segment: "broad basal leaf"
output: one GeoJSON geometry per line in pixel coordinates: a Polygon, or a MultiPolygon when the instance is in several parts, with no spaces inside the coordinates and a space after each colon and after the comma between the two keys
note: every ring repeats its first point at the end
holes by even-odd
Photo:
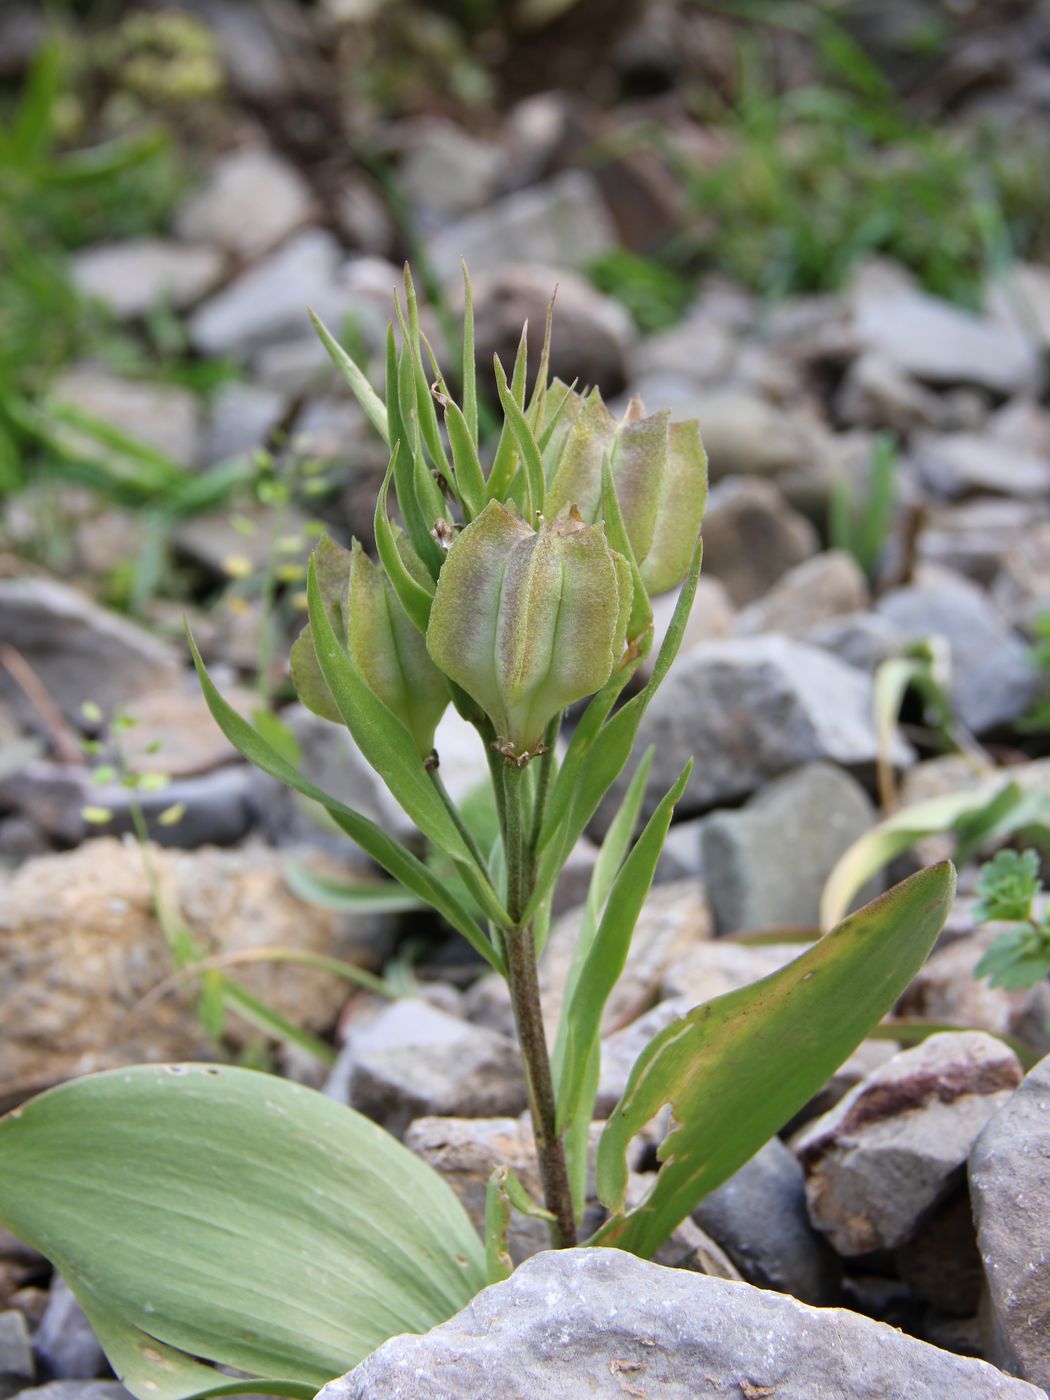
{"type": "Polygon", "coordinates": [[[260,1377],[282,1378],[315,1387],[347,1370],[392,1334],[429,1329],[461,1308],[486,1281],[484,1251],[462,1207],[440,1177],[371,1121],[309,1089],[266,1075],[223,1065],[143,1066],[91,1076],[51,1090],[0,1120],[0,1221],[54,1262],[96,1322],[118,1372],[140,1400],[172,1400],[228,1378],[205,1371],[190,1358],[216,1361],[260,1377]]]}

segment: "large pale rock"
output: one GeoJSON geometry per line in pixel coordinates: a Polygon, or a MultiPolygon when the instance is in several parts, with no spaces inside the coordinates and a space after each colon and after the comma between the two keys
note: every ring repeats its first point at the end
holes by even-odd
{"type": "Polygon", "coordinates": [[[954,1356],[859,1315],[840,1310],[820,1310],[749,1285],[659,1266],[610,1248],[547,1252],[523,1263],[507,1281],[484,1290],[456,1317],[426,1334],[393,1337],[350,1373],[323,1388],[322,1400],[464,1400],[468,1397],[500,1396],[502,1400],[566,1400],[570,1397],[622,1400],[630,1395],[692,1400],[703,1395],[783,1400],[928,1400],[1038,1400],[1042,1392],[973,1358],[954,1356]]]}
{"type": "Polygon", "coordinates": [[[859,612],[869,605],[870,593],[863,573],[852,556],[842,550],[831,550],[798,564],[776,581],[766,595],[752,603],[739,614],[733,625],[732,634],[741,636],[775,632],[791,635],[799,635],[818,625],[843,616],[859,612]]]}
{"type": "Polygon", "coordinates": [[[447,281],[459,281],[461,257],[474,274],[511,262],[536,263],[582,271],[617,242],[615,229],[594,177],[583,170],[569,170],[533,187],[509,195],[444,227],[429,243],[428,254],[437,274],[447,281]]]}
{"type": "MultiPolygon", "coordinates": [[[[841,855],[875,823],[874,805],[859,784],[841,769],[826,763],[813,763],[780,777],[739,809],[712,813],[704,822],[701,838],[702,866],[707,873],[706,888],[719,934],[779,925],[818,926],[820,899],[824,884],[841,855]]],[[[871,882],[857,899],[862,904],[882,891],[883,882],[871,882]]]]}
{"type": "Polygon", "coordinates": [[[811,1221],[826,1234],[840,1254],[851,1256],[902,1245],[913,1236],[926,1214],[956,1185],[973,1143],[989,1119],[1006,1102],[1023,1075],[1017,1057],[1001,1042],[982,1032],[953,1032],[934,1035],[920,1045],[897,1054],[806,1130],[794,1147],[807,1176],[806,1189],[811,1221]]]}
{"type": "Polygon", "coordinates": [[[519,1054],[510,1038],[447,1013],[425,1001],[407,999],[394,1003],[369,1025],[353,1035],[348,1047],[350,1104],[400,1137],[413,1119],[426,1116],[477,1117],[486,1118],[522,1112],[527,1101],[519,1054]]]}
{"type": "MultiPolygon", "coordinates": [[[[655,751],[647,800],[649,811],[676,778],[690,755],[699,760],[678,809],[681,816],[744,798],[778,775],[810,761],[826,760],[851,769],[873,764],[878,748],[873,725],[872,678],[815,647],[773,634],[761,637],[703,643],[681,658],[647,709],[638,730],[638,752],[653,744],[655,751]]],[[[897,738],[891,756],[893,762],[906,765],[913,758],[909,747],[897,738]]]]}
{"type": "Polygon", "coordinates": [[[991,1356],[1010,1370],[1043,1387],[1050,1388],[1050,1060],[1042,1060],[981,1133],[970,1157],[969,1176],[979,1246],[983,1259],[994,1331],[991,1356]]]}
{"type": "Polygon", "coordinates": [[[877,612],[898,627],[908,641],[939,635],[946,639],[950,652],[951,669],[949,691],[956,715],[966,727],[979,735],[1015,720],[1027,710],[1035,696],[1036,672],[1025,646],[981,590],[965,580],[946,575],[933,582],[910,585],[890,591],[878,601],[877,612]]]}
{"type": "Polygon", "coordinates": [[[327,321],[336,323],[347,301],[338,284],[338,269],[343,254],[333,236],[325,230],[314,228],[305,230],[246,270],[238,278],[202,304],[191,317],[187,328],[194,347],[205,355],[245,356],[261,345],[304,331],[308,324],[306,307],[312,307],[327,321]]]}
{"type": "Polygon", "coordinates": [[[245,259],[268,251],[310,218],[314,204],[306,182],[295,168],[264,147],[245,147],[223,156],[215,164],[205,185],[181,208],[175,225],[183,238],[213,243],[245,259]]]}
{"type": "MultiPolygon", "coordinates": [[[[818,537],[811,523],[788,506],[777,487],[770,482],[739,477],[720,482],[711,493],[703,524],[705,576],[718,578],[736,606],[743,607],[765,594],[782,575],[818,551],[818,537]]],[[[701,419],[702,431],[706,434],[706,423],[701,419]]]]}
{"type": "Polygon", "coordinates": [[[992,597],[1015,625],[1031,628],[1038,617],[1050,611],[1050,521],[1032,525],[1014,537],[1002,558],[1000,571],[993,584],[992,597]]]}
{"type": "Polygon", "coordinates": [[[746,944],[725,939],[714,939],[684,952],[669,965],[661,990],[664,996],[677,1002],[682,1000],[691,1008],[718,996],[745,987],[778,970],[799,956],[805,946],[792,943],[768,944],[746,944]]]}
{"type": "Polygon", "coordinates": [[[914,453],[920,475],[927,489],[935,495],[948,499],[957,499],[979,494],[998,495],[1036,501],[1045,499],[1050,493],[1050,459],[1038,454],[1024,451],[991,436],[971,432],[923,436],[916,444],[914,453]]]}
{"type": "Polygon", "coordinates": [[[880,353],[901,370],[927,383],[943,385],[975,385],[1004,395],[1014,393],[1033,383],[1037,370],[1037,358],[1031,346],[1013,328],[987,318],[981,318],[923,292],[902,290],[895,293],[883,288],[858,297],[854,315],[857,335],[865,346],[880,353]]]}
{"type": "MultiPolygon", "coordinates": [[[[1050,513],[1050,497],[1044,502],[981,495],[967,500],[929,507],[918,539],[917,556],[922,565],[932,565],[951,570],[982,586],[991,584],[1012,546],[1023,543],[1026,531],[1050,513]]],[[[998,594],[992,594],[1011,621],[1019,621],[998,594]]]]}
{"type": "Polygon", "coordinates": [[[140,238],[86,249],[75,256],[71,266],[73,279],[80,293],[103,302],[123,320],[140,316],[159,303],[181,310],[199,299],[213,288],[221,276],[224,259],[219,250],[206,244],[189,244],[153,238],[140,238]]]}
{"type": "MultiPolygon", "coordinates": [[[[56,403],[73,408],[86,416],[99,420],[165,455],[181,466],[194,465],[198,455],[201,408],[198,398],[188,390],[172,384],[148,383],[126,379],[108,370],[81,364],[63,373],[51,385],[51,396],[56,403]]],[[[108,449],[92,437],[73,428],[59,427],[61,439],[71,451],[81,452],[90,460],[105,458],[108,449]]]]}
{"type": "MultiPolygon", "coordinates": [[[[68,853],[32,859],[0,884],[0,1021],[4,1028],[4,1052],[0,1073],[0,1101],[12,1099],[76,1074],[142,1060],[197,1058],[215,1054],[199,1024],[191,981],[158,1000],[145,1015],[131,1016],[143,998],[173,973],[171,957],[156,917],[141,851],[133,844],[102,837],[68,853]]],[[[162,897],[206,951],[256,949],[274,945],[371,962],[374,924],[303,904],[290,893],[271,849],[259,846],[227,851],[206,848],[192,853],[149,850],[162,897]]],[[[235,975],[258,996],[298,1024],[317,1032],[330,1028],[346,998],[345,983],[326,974],[292,965],[262,963],[238,968],[235,975]]],[[[227,1030],[235,1045],[243,1040],[243,1029],[232,1016],[227,1030]]]]}
{"type": "MultiPolygon", "coordinates": [[[[180,669],[172,649],[129,620],[97,605],[75,589],[45,578],[0,579],[0,641],[19,652],[67,719],[79,722],[82,704],[89,700],[108,712],[155,688],[177,687],[180,669]]],[[[0,666],[0,696],[6,697],[20,714],[35,715],[22,689],[15,685],[7,669],[0,666]]]]}

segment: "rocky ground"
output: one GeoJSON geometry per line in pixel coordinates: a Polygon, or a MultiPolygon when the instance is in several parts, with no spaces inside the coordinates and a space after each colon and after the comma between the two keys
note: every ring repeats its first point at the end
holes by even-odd
{"type": "MultiPolygon", "coordinates": [[[[382,451],[309,328],[304,306],[351,332],[366,359],[380,353],[403,245],[390,209],[363,178],[334,185],[300,165],[255,108],[295,90],[296,67],[242,6],[205,5],[241,85],[264,82],[163,235],[88,246],[72,260],[75,284],[134,334],[159,301],[177,312],[194,355],[231,360],[239,372],[207,402],[170,380],[131,379],[88,357],[64,370],[51,394],[197,470],[264,449],[281,462],[320,464],[331,492],[274,509],[256,498],[182,520],[167,539],[182,596],[151,596],[137,620],[106,607],[106,578],[144,543],[149,521],[79,489],[28,486],[7,501],[0,575],[0,1108],[80,1072],[144,1059],[268,1053],[271,1065],[366,1111],[445,1175],[479,1225],[490,1168],[508,1161],[528,1186],[536,1177],[503,987],[418,915],[359,915],[305,903],[286,886],[281,864],[291,855],[324,870],[374,874],[277,785],[241,762],[210,723],[177,631],[183,610],[228,697],[246,713],[281,685],[309,519],[367,540],[382,451]],[[349,957],[376,971],[415,938],[415,995],[387,1004],[315,972],[259,964],[236,974],[283,1015],[338,1047],[331,1067],[228,1024],[217,1046],[186,983],[143,1005],[172,970],[170,939],[132,831],[140,811],[161,896],[207,953],[276,945],[349,957]],[[271,615],[255,586],[289,537],[293,572],[271,615]],[[39,564],[40,528],[63,533],[62,566],[39,564]],[[162,771],[169,781],[128,788],[121,776],[162,771]],[[118,709],[136,722],[115,740],[108,721],[118,709]]],[[[664,791],[690,754],[699,758],[606,1020],[599,1111],[612,1109],[641,1045],[685,1008],[763,976],[798,953],[797,932],[819,925],[821,890],[842,854],[878,822],[886,796],[901,805],[1018,779],[1050,803],[1050,741],[1024,723],[1050,689],[1032,654],[1040,617],[1050,612],[1050,266],[1018,262],[987,276],[976,310],[933,296],[898,262],[864,259],[839,292],[786,297],[773,305],[716,271],[704,275],[677,325],[647,334],[584,274],[598,256],[678,217],[666,166],[630,151],[595,170],[585,155],[597,116],[560,90],[522,98],[481,132],[442,117],[392,123],[384,138],[434,283],[454,309],[463,255],[475,281],[480,363],[510,356],[523,318],[538,329],[557,283],[554,372],[601,388],[615,409],[632,395],[700,422],[712,469],[701,587],[684,649],[644,721],[638,749],[655,743],[652,791],[664,791]],[[946,735],[913,693],[887,730],[875,701],[886,664],[930,638],[952,713],[946,735]],[[893,511],[870,559],[862,547],[889,469],[893,511]]],[[[652,1265],[604,1250],[535,1259],[425,1339],[395,1339],[327,1393],[334,1400],[371,1396],[631,1394],[817,1397],[1042,1395],[1050,1382],[1050,986],[995,990],[972,975],[996,930],[976,926],[971,858],[949,926],[896,1013],[954,1031],[866,1041],[803,1114],[699,1208],[652,1265]],[[439,1367],[448,1391],[412,1379],[439,1367]]],[[[71,1294],[34,1251],[0,1232],[0,1399],[120,1400],[98,1345],[71,1294]]],[[[297,707],[281,708],[307,774],[402,836],[405,821],[343,732],[297,707]]],[[[548,1013],[555,1017],[602,814],[572,859],[541,973],[548,1013]]],[[[998,57],[1014,64],[993,100],[1044,112],[1050,61],[1012,39],[998,57]]],[[[457,797],[483,776],[484,757],[451,715],[437,732],[443,774],[457,797]]],[[[873,878],[868,895],[942,851],[945,840],[922,843],[873,878]]],[[[510,1234],[516,1262],[542,1250],[542,1236],[524,1219],[510,1234]]],[[[638,1152],[640,1190],[652,1151],[638,1152]]]]}

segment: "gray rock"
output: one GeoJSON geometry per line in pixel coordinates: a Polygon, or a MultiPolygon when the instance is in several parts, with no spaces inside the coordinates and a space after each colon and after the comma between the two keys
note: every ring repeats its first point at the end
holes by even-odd
{"type": "Polygon", "coordinates": [[[698,383],[715,383],[729,377],[737,354],[739,338],[734,328],[700,308],[692,311],[676,326],[648,337],[641,343],[633,359],[636,377],[657,382],[668,375],[684,376],[698,383]]]}
{"type": "Polygon", "coordinates": [[[901,1051],[843,1098],[835,1108],[807,1128],[793,1146],[805,1171],[809,1218],[843,1256],[851,1256],[902,1245],[913,1236],[928,1211],[953,1189],[980,1130],[1008,1099],[1023,1075],[1017,1057],[1001,1042],[982,1032],[938,1033],[912,1049],[901,1051]]]}
{"type": "Polygon", "coordinates": [[[317,228],[305,230],[241,274],[235,281],[204,303],[189,319],[188,332],[193,346],[203,354],[243,356],[263,344],[304,332],[308,325],[307,308],[312,307],[328,323],[336,322],[347,300],[336,281],[342,253],[332,234],[317,228]]]}
{"type": "MultiPolygon", "coordinates": [[[[678,809],[683,816],[746,797],[773,778],[808,761],[827,760],[848,768],[863,768],[873,763],[878,751],[872,716],[872,679],[817,648],[784,637],[770,636],[703,643],[681,658],[647,709],[639,728],[637,750],[656,745],[649,791],[649,809],[674,781],[689,756],[699,759],[678,809]]],[[[892,762],[909,764],[912,750],[898,739],[893,746],[892,762]]]]}
{"type": "Polygon", "coordinates": [[[1050,1388],[1050,1060],[1041,1061],[981,1133],[970,1156],[969,1177],[979,1248],[983,1259],[993,1325],[992,1356],[1008,1369],[1043,1387],[1050,1388]]]}
{"type": "Polygon", "coordinates": [[[684,1001],[692,1008],[725,993],[743,988],[778,970],[799,956],[804,950],[805,945],[790,943],[750,945],[725,939],[716,939],[685,951],[668,966],[660,991],[668,999],[684,1001]]]}
{"type": "Polygon", "coordinates": [[[855,300],[855,326],[858,337],[867,348],[877,351],[901,370],[924,382],[943,385],[973,385],[1005,395],[1027,388],[1035,380],[1038,370],[1036,353],[1014,329],[994,320],[979,317],[920,291],[889,292],[884,289],[871,294],[863,293],[855,300]]]}
{"type": "Polygon", "coordinates": [[[1050,460],[1043,456],[1024,451],[991,436],[971,432],[920,436],[914,446],[914,454],[922,480],[929,492],[946,499],[956,499],[979,494],[1000,495],[1028,500],[1045,499],[1050,493],[1050,460]]]}
{"type": "MultiPolygon", "coordinates": [[[[697,590],[680,645],[679,657],[701,642],[726,637],[731,631],[735,613],[726,588],[716,577],[701,575],[697,590]]],[[[679,595],[679,590],[672,590],[652,598],[654,634],[651,649],[638,667],[637,678],[644,682],[650,676],[661,646],[671,623],[679,595]]]]}
{"type": "Polygon", "coordinates": [[[1050,612],[1050,522],[1042,522],[1020,531],[1002,557],[1000,570],[992,586],[992,598],[1014,624],[1030,630],[1038,616],[1050,612]]]}
{"type": "Polygon", "coordinates": [[[872,1400],[907,1396],[909,1400],[987,1400],[997,1396],[1036,1400],[1040,1391],[979,1361],[942,1352],[887,1326],[842,1310],[822,1310],[747,1285],[656,1265],[611,1248],[547,1252],[525,1262],[508,1280],[482,1291],[459,1315],[422,1336],[404,1335],[389,1340],[348,1375],[325,1386],[322,1400],[449,1400],[498,1395],[504,1400],[559,1400],[584,1395],[613,1400],[632,1394],[691,1400],[704,1393],[782,1400],[872,1400]]]}
{"type": "Polygon", "coordinates": [[[838,1299],[838,1261],[823,1239],[814,1232],[807,1214],[804,1175],[792,1152],[777,1138],[772,1139],[725,1183],[703,1199],[691,1218],[726,1251],[747,1282],[791,1295],[806,1303],[826,1305],[838,1299]]]}
{"type": "Polygon", "coordinates": [[[313,200],[308,186],[296,169],[269,150],[261,147],[244,147],[221,157],[213,167],[205,186],[182,207],[175,224],[182,238],[210,242],[242,258],[252,258],[265,253],[310,219],[313,211],[313,200]]]}
{"type": "MultiPolygon", "coordinates": [[[[704,544],[704,573],[721,581],[735,606],[742,607],[765,594],[783,574],[817,552],[819,544],[815,528],[802,516],[790,508],[773,483],[741,477],[725,480],[712,489],[702,529],[704,544]]],[[[700,421],[706,440],[706,423],[700,421]]]]}
{"type": "MultiPolygon", "coordinates": [[[[0,642],[15,648],[23,656],[67,719],[80,723],[82,703],[92,701],[107,712],[153,689],[177,685],[180,670],[172,649],[129,620],[98,606],[71,587],[43,578],[0,579],[0,642]]],[[[35,716],[22,690],[15,686],[6,668],[0,668],[0,691],[21,715],[35,716]]]]}
{"type": "Polygon", "coordinates": [[[1003,497],[977,497],[972,500],[930,508],[918,541],[918,557],[921,562],[952,570],[983,586],[991,584],[1010,549],[1033,523],[1050,514],[1050,502],[1019,501],[1003,497]]]}
{"type": "Polygon", "coordinates": [[[582,170],[569,170],[528,189],[509,194],[485,208],[447,226],[431,240],[428,251],[432,265],[443,281],[460,282],[460,258],[465,260],[473,275],[509,263],[535,263],[584,271],[592,261],[618,243],[614,227],[593,175],[582,170]]]}
{"type": "Polygon", "coordinates": [[[33,1348],[43,1374],[54,1379],[89,1379],[97,1376],[105,1367],[105,1355],[83,1310],[65,1280],[56,1273],[53,1278],[46,1310],[33,1338],[33,1348]]]}
{"type": "Polygon", "coordinates": [[[117,1381],[108,1381],[67,1379],[52,1381],[43,1385],[23,1390],[18,1393],[18,1400],[134,1400],[129,1392],[117,1381]]]}
{"type": "Polygon", "coordinates": [[[284,417],[289,402],[283,393],[251,383],[233,383],[222,388],[215,396],[211,405],[203,441],[202,458],[207,463],[219,462],[252,451],[265,444],[284,417]]]}
{"type": "Polygon", "coordinates": [[[773,632],[797,636],[822,623],[864,610],[870,602],[870,594],[865,576],[852,556],[841,550],[830,550],[805,561],[783,574],[763,597],[752,603],[737,616],[732,627],[732,635],[747,636],[773,632]]]}
{"type": "Polygon", "coordinates": [[[669,830],[662,849],[654,879],[658,883],[689,878],[703,879],[701,836],[703,825],[707,818],[701,817],[673,823],[669,830]]]}
{"type": "Polygon", "coordinates": [[[707,389],[692,389],[687,399],[675,405],[689,416],[699,418],[713,481],[732,475],[782,477],[812,463],[826,447],[826,431],[815,417],[797,410],[787,411],[756,392],[743,387],[718,387],[707,389]]]}
{"type": "Polygon", "coordinates": [[[101,827],[109,836],[135,832],[133,802],[144,816],[151,839],[161,846],[192,849],[204,844],[231,846],[245,837],[259,818],[252,768],[239,763],[208,773],[174,779],[159,790],[140,790],[132,795],[121,783],[93,784],[89,769],[39,760],[28,763],[16,773],[0,781],[0,801],[30,817],[39,829],[62,843],[76,844],[99,832],[99,826],[85,821],[81,811],[88,806],[103,809],[112,815],[101,827]],[[176,804],[185,808],[179,821],[169,825],[158,818],[176,804]]]}
{"type": "MultiPolygon", "coordinates": [[[[164,454],[181,466],[194,465],[199,455],[200,408],[198,398],[188,390],[169,384],[151,384],[125,379],[105,369],[84,365],[66,371],[53,382],[50,393],[52,400],[112,426],[128,436],[164,454]]],[[[108,450],[86,434],[70,427],[60,430],[63,444],[93,461],[105,456],[108,450]]]]}
{"type": "MultiPolygon", "coordinates": [[[[766,787],[741,810],[714,812],[705,821],[702,834],[702,864],[707,873],[706,886],[718,934],[759,929],[777,925],[819,927],[820,892],[840,856],[876,822],[873,804],[858,783],[841,769],[826,763],[811,763],[785,775],[766,787]]],[[[856,904],[864,904],[884,889],[884,881],[872,881],[858,897],[856,904]]]]}
{"type": "Polygon", "coordinates": [[[941,397],[912,378],[890,359],[877,352],[866,352],[852,360],[834,400],[836,418],[848,426],[889,429],[903,435],[919,427],[939,427],[945,418],[945,407],[941,397]]]}
{"type": "Polygon", "coordinates": [[[799,639],[830,653],[851,666],[872,675],[883,661],[900,654],[905,644],[903,635],[891,622],[875,613],[855,613],[826,621],[806,630],[799,639]]]}
{"type": "Polygon", "coordinates": [[[633,322],[623,306],[595,289],[583,276],[561,268],[530,264],[510,264],[473,277],[476,358],[482,373],[487,375],[496,353],[509,374],[524,322],[530,326],[530,364],[538,365],[546,313],[552,295],[557,287],[551,350],[551,373],[566,383],[599,384],[607,397],[618,392],[626,382],[627,357],[636,338],[633,322]]]}
{"type": "Polygon", "coordinates": [[[140,238],[86,249],[74,256],[70,267],[74,283],[83,295],[102,301],[122,320],[140,316],[159,303],[181,310],[199,300],[216,285],[222,273],[224,260],[221,251],[207,244],[190,244],[154,238],[140,238]]]}
{"type": "Polygon", "coordinates": [[[980,590],[967,581],[946,575],[934,583],[905,586],[885,594],[876,604],[878,613],[896,625],[909,641],[940,634],[948,641],[951,662],[950,695],[956,715],[968,729],[979,735],[1014,721],[1027,710],[1035,695],[1035,672],[1026,647],[980,590]]]}
{"type": "Polygon", "coordinates": [[[0,1312],[0,1398],[6,1400],[33,1382],[35,1375],[34,1360],[26,1318],[21,1311],[12,1309],[0,1312]]]}
{"type": "Polygon", "coordinates": [[[517,1114],[525,1108],[526,1096],[520,1061],[513,1042],[506,1037],[446,1013],[424,1001],[402,1000],[392,1005],[348,1042],[350,1104],[400,1137],[413,1119],[425,1116],[488,1117],[517,1114]]]}
{"type": "Polygon", "coordinates": [[[1050,348],[1050,275],[1045,267],[1032,264],[1014,263],[988,290],[986,301],[988,311],[1003,323],[1044,348],[1050,348]]]}
{"type": "Polygon", "coordinates": [[[499,145],[491,141],[483,140],[450,121],[429,115],[424,119],[399,124],[393,136],[403,150],[397,172],[400,193],[413,209],[422,229],[428,232],[488,204],[495,194],[505,157],[499,145]]]}
{"type": "Polygon", "coordinates": [[[298,18],[284,0],[261,7],[252,0],[186,0],[182,7],[197,15],[207,23],[217,39],[221,58],[231,84],[238,92],[256,100],[270,103],[288,99],[297,86],[294,59],[296,55],[293,36],[303,31],[298,18]]]}

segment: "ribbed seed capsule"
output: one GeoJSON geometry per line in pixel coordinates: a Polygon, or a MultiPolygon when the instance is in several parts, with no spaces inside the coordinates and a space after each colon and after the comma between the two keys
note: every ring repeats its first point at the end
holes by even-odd
{"type": "Polygon", "coordinates": [[[426,641],[433,662],[480,705],[494,724],[501,753],[522,764],[542,750],[542,738],[549,721],[566,706],[599,690],[622,659],[631,600],[631,578],[626,559],[608,546],[602,524],[589,525],[568,513],[536,529],[494,500],[456,537],[440,574],[426,641]]]}
{"type": "Polygon", "coordinates": [[[668,412],[646,417],[640,399],[633,399],[622,422],[618,425],[595,390],[584,400],[566,403],[551,436],[545,462],[548,478],[547,508],[554,513],[574,504],[586,521],[598,519],[601,513],[601,477],[603,457],[608,456],[623,519],[643,583],[650,595],[666,591],[679,582],[689,566],[707,500],[707,462],[696,421],[672,423],[668,412]]]}

